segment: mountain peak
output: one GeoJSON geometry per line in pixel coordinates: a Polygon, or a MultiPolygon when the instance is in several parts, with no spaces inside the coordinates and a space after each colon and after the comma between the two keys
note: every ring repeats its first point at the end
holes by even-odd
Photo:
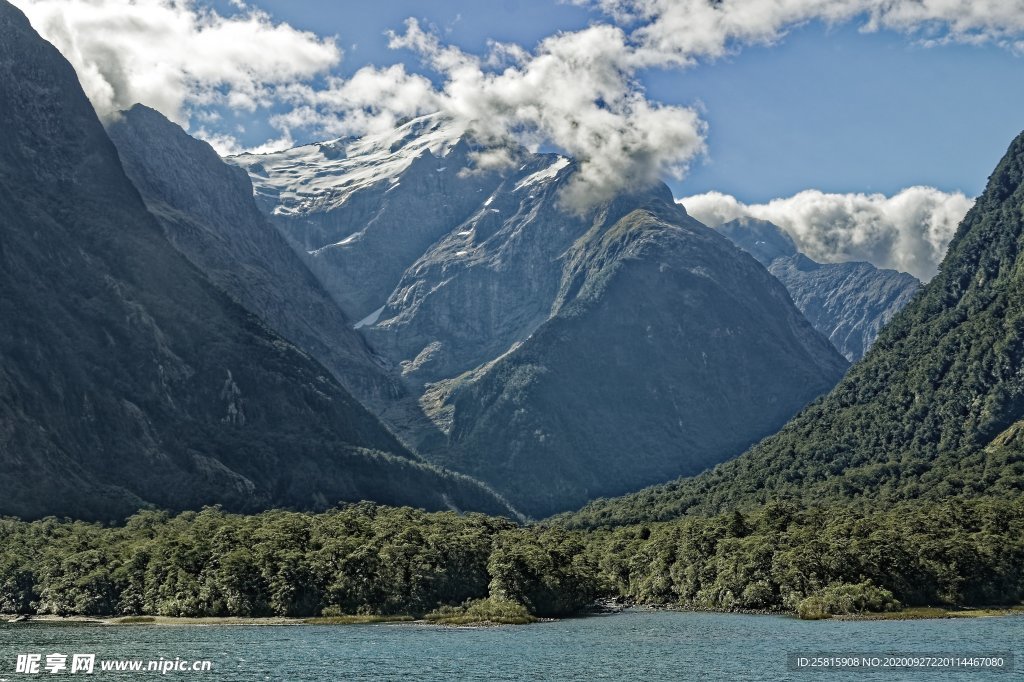
{"type": "Polygon", "coordinates": [[[912,299],[921,283],[910,274],[877,268],[867,262],[818,263],[799,251],[794,240],[786,231],[771,222],[750,217],[744,217],[723,224],[716,229],[753,256],[786,286],[794,302],[819,332],[828,337],[835,347],[850,361],[859,360],[872,344],[883,326],[912,299]]]}
{"type": "Polygon", "coordinates": [[[766,267],[777,258],[795,255],[798,250],[796,244],[790,235],[780,227],[768,221],[750,217],[742,217],[723,224],[716,228],[720,232],[725,235],[738,246],[752,255],[766,267]]]}
{"type": "Polygon", "coordinates": [[[391,184],[417,160],[425,155],[442,159],[463,139],[464,131],[449,118],[441,114],[428,114],[411,120],[392,130],[371,134],[358,138],[346,137],[294,147],[283,151],[260,154],[248,153],[227,158],[229,162],[249,171],[258,199],[272,206],[275,213],[283,215],[300,215],[312,212],[330,211],[344,204],[356,192],[374,186],[391,184]]]}

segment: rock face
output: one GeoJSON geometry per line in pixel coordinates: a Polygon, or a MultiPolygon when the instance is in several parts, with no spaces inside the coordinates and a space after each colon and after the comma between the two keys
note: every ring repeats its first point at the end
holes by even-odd
{"type": "Polygon", "coordinates": [[[380,358],[373,355],[360,334],[302,260],[256,207],[248,174],[236,167],[224,163],[208,143],[195,139],[156,111],[138,104],[106,127],[128,176],[140,193],[170,242],[217,285],[279,333],[318,360],[366,405],[379,405],[403,396],[403,385],[386,371],[380,358]]]}
{"type": "Polygon", "coordinates": [[[414,119],[392,133],[358,141],[340,140],[274,154],[230,159],[249,171],[261,206],[344,308],[375,350],[396,366],[419,401],[422,419],[398,425],[407,441],[428,459],[484,479],[524,511],[536,517],[685,473],[694,473],[734,455],[767,434],[839,379],[847,363],[795,308],[783,286],[752,258],[678,208],[665,185],[625,194],[584,214],[571,213],[560,204],[561,189],[574,178],[575,162],[556,155],[504,149],[515,161],[502,171],[480,168],[476,147],[440,117],[414,119]]]}
{"type": "Polygon", "coordinates": [[[817,330],[826,335],[843,356],[853,363],[863,357],[884,325],[901,309],[911,301],[920,288],[920,281],[911,275],[893,270],[880,269],[866,262],[823,264],[814,261],[798,251],[794,242],[781,228],[769,222],[743,217],[715,228],[731,239],[735,244],[755,257],[784,284],[797,306],[817,330]]]}
{"type": "Polygon", "coordinates": [[[220,503],[233,510],[252,511],[272,505],[321,508],[341,500],[367,499],[435,508],[461,507],[501,513],[506,507],[479,484],[425,465],[408,451],[319,364],[279,336],[218,288],[171,246],[123,170],[116,151],[85,96],[70,65],[32,30],[22,12],[0,0],[0,191],[0,443],[0,513],[34,517],[51,514],[98,519],[115,519],[148,504],[177,509],[220,503]]]}
{"type": "Polygon", "coordinates": [[[698,477],[661,486],[618,500],[596,503],[579,514],[590,523],[609,517],[625,523],[656,519],[665,519],[695,510],[714,512],[781,498],[833,502],[847,500],[862,504],[888,504],[905,499],[940,499],[991,496],[1018,499],[1024,489],[1024,240],[1024,136],[1018,136],[990,177],[986,188],[961,223],[935,278],[882,330],[870,352],[852,368],[830,394],[808,407],[778,432],[740,457],[698,477]]]}

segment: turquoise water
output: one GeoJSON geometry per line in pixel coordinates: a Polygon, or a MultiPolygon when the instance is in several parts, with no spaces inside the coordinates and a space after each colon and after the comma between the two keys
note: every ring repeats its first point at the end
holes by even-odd
{"type": "MultiPolygon", "coordinates": [[[[620,614],[513,627],[456,629],[408,624],[328,626],[125,626],[28,624],[0,625],[0,681],[58,678],[44,670],[35,675],[15,673],[17,654],[38,653],[44,657],[52,653],[96,655],[95,679],[256,680],[661,680],[692,679],[769,680],[1024,679],[1024,617],[946,620],[848,622],[805,622],[785,617],[720,614],[630,611],[620,614]],[[787,654],[924,654],[975,655],[1012,652],[1022,668],[1007,672],[971,669],[936,671],[793,671],[788,668],[787,654]],[[210,672],[102,672],[99,661],[118,659],[160,660],[211,661],[210,672]]],[[[84,677],[63,672],[60,678],[84,677]]]]}

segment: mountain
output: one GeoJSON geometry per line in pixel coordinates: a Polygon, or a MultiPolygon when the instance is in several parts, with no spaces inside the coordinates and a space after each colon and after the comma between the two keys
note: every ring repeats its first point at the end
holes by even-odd
{"type": "Polygon", "coordinates": [[[107,132],[116,146],[126,174],[138,190],[170,242],[217,285],[281,334],[326,366],[339,381],[366,404],[377,405],[402,396],[403,385],[386,371],[342,310],[280,234],[257,209],[248,175],[237,167],[226,164],[207,143],[194,138],[153,109],[138,104],[107,125],[107,132]]]}
{"type": "Polygon", "coordinates": [[[776,429],[805,404],[835,384],[848,364],[794,307],[785,289],[756,261],[686,214],[664,185],[630,192],[580,214],[561,205],[562,188],[575,180],[576,163],[565,157],[510,148],[499,150],[513,162],[498,170],[481,162],[488,153],[441,116],[427,116],[407,122],[394,131],[354,141],[344,139],[266,155],[246,155],[229,160],[250,172],[259,205],[354,320],[373,350],[398,368],[410,392],[418,397],[419,418],[393,424],[408,443],[429,460],[482,479],[529,515],[540,516],[706,468],[734,455],[776,429]]]}
{"type": "Polygon", "coordinates": [[[1024,271],[1024,215],[1024,133],[1014,141],[990,177],[985,190],[960,225],[937,275],[880,333],[874,346],[829,395],[813,403],[780,431],[740,457],[698,477],[653,488],[622,499],[594,503],[573,518],[572,523],[591,525],[671,518],[692,511],[720,511],[786,497],[808,502],[861,501],[876,506],[902,501],[988,496],[1018,499],[1024,487],[1024,271]]]}
{"type": "Polygon", "coordinates": [[[852,362],[859,360],[872,344],[883,326],[901,309],[911,301],[922,283],[910,274],[879,268],[865,262],[819,264],[798,251],[794,242],[782,229],[770,222],[751,218],[739,218],[715,228],[753,256],[784,284],[797,306],[817,330],[826,335],[841,354],[852,362]]]}
{"type": "Polygon", "coordinates": [[[178,510],[216,503],[242,512],[277,505],[320,509],[342,500],[365,499],[439,509],[458,507],[500,513],[508,508],[479,484],[424,464],[407,450],[318,363],[279,336],[214,285],[173,248],[125,174],[117,154],[66,59],[34,32],[22,12],[0,0],[0,149],[0,386],[0,513],[36,517],[50,514],[110,520],[151,504],[178,510]]]}

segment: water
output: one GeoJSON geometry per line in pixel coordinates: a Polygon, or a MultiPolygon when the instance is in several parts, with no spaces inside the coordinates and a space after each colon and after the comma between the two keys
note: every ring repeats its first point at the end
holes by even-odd
{"type": "Polygon", "coordinates": [[[159,679],[224,681],[289,680],[676,680],[687,679],[760,680],[930,680],[1024,679],[1024,617],[903,621],[801,621],[788,617],[720,614],[630,611],[620,614],[512,627],[455,629],[411,624],[324,626],[131,626],[51,624],[0,625],[0,681],[54,678],[43,669],[37,676],[15,673],[18,653],[46,654],[73,653],[96,654],[97,668],[91,678],[131,680],[159,679]],[[1003,673],[973,669],[950,671],[789,671],[787,653],[873,654],[918,653],[961,655],[1012,652],[1018,669],[1003,673]],[[211,672],[101,672],[98,661],[118,659],[160,660],[211,661],[211,672]]]}

